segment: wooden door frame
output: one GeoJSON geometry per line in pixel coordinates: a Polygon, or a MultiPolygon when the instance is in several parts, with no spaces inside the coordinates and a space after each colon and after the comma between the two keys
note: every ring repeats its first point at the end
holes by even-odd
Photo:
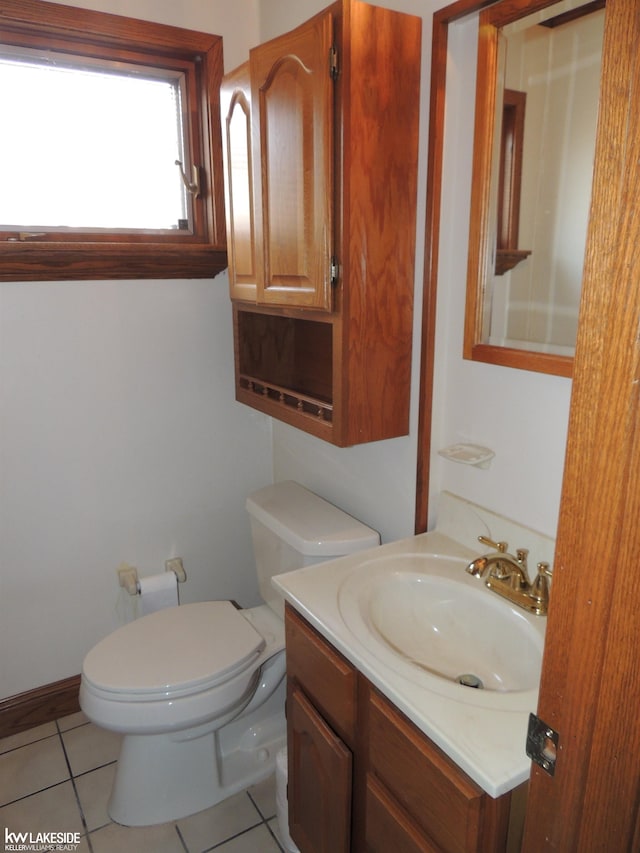
{"type": "Polygon", "coordinates": [[[427,189],[423,291],[420,381],[415,520],[415,533],[425,532],[428,525],[432,405],[433,393],[433,367],[435,351],[435,333],[442,185],[442,173],[444,146],[444,127],[446,91],[448,29],[450,24],[491,4],[494,0],[459,0],[436,11],[433,17],[427,171],[427,189]]]}
{"type": "MultiPolygon", "coordinates": [[[[640,196],[640,13],[635,0],[607,0],[601,100],[596,149],[596,159],[566,457],[555,560],[555,570],[538,711],[542,719],[560,733],[555,777],[534,765],[523,847],[525,851],[640,850],[638,757],[640,753],[640,608],[635,600],[637,555],[640,551],[640,432],[638,425],[640,382],[640,217],[631,203],[640,196]]],[[[415,532],[427,530],[431,415],[446,78],[447,37],[449,24],[490,4],[481,0],[459,0],[434,14],[431,80],[423,320],[415,532]]]]}

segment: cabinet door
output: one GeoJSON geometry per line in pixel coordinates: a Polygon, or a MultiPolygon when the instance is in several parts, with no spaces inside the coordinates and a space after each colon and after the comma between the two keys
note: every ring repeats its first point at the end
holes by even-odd
{"type": "Polygon", "coordinates": [[[289,827],[292,838],[304,853],[350,853],[352,781],[352,754],[320,716],[299,688],[294,686],[289,695],[287,711],[289,718],[289,776],[288,781],[289,827]]]}
{"type": "Polygon", "coordinates": [[[220,91],[220,103],[223,134],[223,154],[225,189],[225,203],[230,294],[232,299],[256,301],[256,266],[251,128],[251,92],[248,61],[224,77],[220,91]]]}
{"type": "Polygon", "coordinates": [[[259,254],[258,301],[268,304],[331,310],[331,277],[333,178],[333,86],[329,64],[333,24],[331,13],[325,12],[297,29],[252,50],[250,60],[254,115],[253,133],[256,204],[257,245],[259,254]]]}

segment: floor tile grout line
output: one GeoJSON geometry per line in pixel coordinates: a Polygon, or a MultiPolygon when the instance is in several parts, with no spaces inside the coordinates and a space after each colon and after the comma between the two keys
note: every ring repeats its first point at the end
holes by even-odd
{"type": "Polygon", "coordinates": [[[23,795],[23,796],[17,798],[0,804],[0,808],[4,808],[13,805],[31,797],[65,784],[71,781],[71,778],[66,778],[52,784],[23,795]]]}
{"type": "Polygon", "coordinates": [[[242,836],[262,825],[266,823],[262,819],[253,825],[246,827],[242,830],[211,846],[205,849],[202,853],[210,853],[215,850],[220,848],[224,845],[242,836]]]}
{"type": "MultiPolygon", "coordinates": [[[[58,731],[61,735],[89,725],[91,721],[85,721],[81,722],[76,725],[70,726],[69,728],[61,729],[59,725],[59,720],[55,721],[58,731]]],[[[64,719],[63,717],[59,719],[64,719]]]]}
{"type": "Polygon", "coordinates": [[[60,732],[56,731],[49,735],[47,735],[19,745],[20,746],[13,747],[0,753],[0,758],[5,755],[8,755],[17,750],[25,748],[41,742],[58,736],[60,732]]]}
{"type": "Polygon", "coordinates": [[[73,773],[70,761],[67,752],[62,733],[59,730],[58,735],[65,760],[68,770],[70,779],[73,779],[73,773]]]}
{"type": "Polygon", "coordinates": [[[90,835],[97,832],[102,830],[114,823],[109,817],[106,822],[94,827],[90,830],[88,834],[90,835]]]}
{"type": "MultiPolygon", "coordinates": [[[[271,835],[278,847],[281,853],[285,853],[285,848],[281,845],[277,836],[274,832],[269,825],[269,821],[265,820],[265,824],[268,831],[271,835]]],[[[269,819],[272,820],[273,818],[269,819]]]]}
{"type": "Polygon", "coordinates": [[[190,853],[188,846],[183,836],[177,823],[175,823],[174,826],[176,832],[184,849],[185,853],[190,853]]]}
{"type": "Polygon", "coordinates": [[[105,763],[89,769],[81,771],[73,776],[74,779],[79,779],[92,773],[118,763],[116,759],[105,763]]]}
{"type": "Polygon", "coordinates": [[[93,853],[93,849],[89,834],[88,825],[86,820],[81,802],[77,789],[73,772],[62,733],[56,720],[56,727],[57,727],[61,745],[69,773],[69,778],[71,782],[77,806],[79,811],[82,824],[84,831],[83,835],[87,839],[87,843],[89,848],[89,853],[93,853]]]}
{"type": "Polygon", "coordinates": [[[84,812],[73,776],[70,781],[72,785],[77,805],[79,810],[82,823],[84,830],[84,836],[87,840],[90,853],[92,853],[93,849],[90,837],[90,834],[84,812]]]}
{"type": "Polygon", "coordinates": [[[263,813],[256,801],[251,794],[250,790],[246,790],[245,792],[254,806],[258,812],[261,818],[266,821],[271,819],[276,816],[275,814],[268,816],[263,813]]]}

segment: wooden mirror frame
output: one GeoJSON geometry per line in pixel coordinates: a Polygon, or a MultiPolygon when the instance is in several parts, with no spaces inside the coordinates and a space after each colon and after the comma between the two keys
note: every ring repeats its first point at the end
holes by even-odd
{"type": "MultiPolygon", "coordinates": [[[[558,0],[532,0],[524,5],[520,0],[503,0],[480,14],[476,87],[476,99],[468,270],[463,356],[467,359],[567,377],[572,377],[574,357],[493,345],[482,342],[485,323],[485,295],[489,279],[493,272],[490,261],[493,256],[493,246],[496,242],[496,225],[490,203],[495,129],[497,78],[499,63],[499,35],[501,27],[555,4],[558,0]]],[[[509,249],[520,249],[514,245],[509,249]]]]}

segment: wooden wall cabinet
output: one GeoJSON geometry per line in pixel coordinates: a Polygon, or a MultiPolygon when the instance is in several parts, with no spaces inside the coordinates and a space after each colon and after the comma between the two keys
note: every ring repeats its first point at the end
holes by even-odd
{"type": "Polygon", "coordinates": [[[230,280],[233,305],[237,400],[342,447],[408,433],[412,342],[421,39],[421,19],[354,0],[340,0],[298,28],[252,50],[249,62],[225,78],[222,93],[230,280]],[[251,125],[250,146],[244,129],[251,125]]]}
{"type": "Polygon", "coordinates": [[[286,617],[289,831],[302,853],[390,853],[496,853],[508,850],[511,793],[495,800],[484,792],[287,604],[286,617]]]}

